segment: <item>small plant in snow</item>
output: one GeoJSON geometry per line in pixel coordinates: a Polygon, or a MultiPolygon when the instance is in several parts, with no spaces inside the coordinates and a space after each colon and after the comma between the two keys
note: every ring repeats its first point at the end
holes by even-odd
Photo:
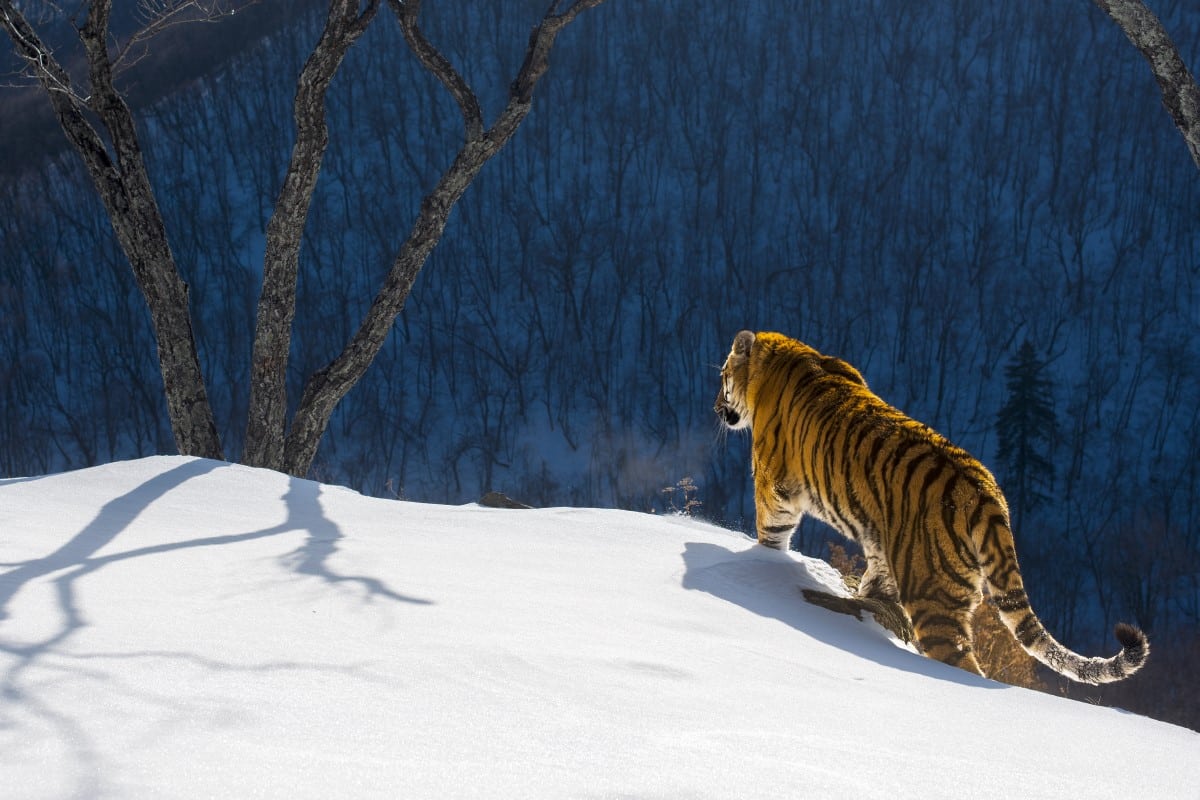
{"type": "Polygon", "coordinates": [[[696,497],[698,488],[690,476],[685,476],[674,485],[662,489],[661,493],[665,495],[669,506],[672,512],[687,516],[694,516],[702,503],[696,497]]]}

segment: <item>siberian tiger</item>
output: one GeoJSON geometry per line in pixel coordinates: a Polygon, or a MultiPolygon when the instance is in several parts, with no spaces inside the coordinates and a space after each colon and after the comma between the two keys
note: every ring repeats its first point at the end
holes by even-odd
{"type": "Polygon", "coordinates": [[[986,586],[1007,628],[1026,651],[1055,671],[1082,683],[1097,684],[1120,680],[1138,671],[1150,651],[1144,632],[1123,622],[1115,627],[1123,651],[1108,659],[1082,657],[1053,639],[1031,609],[1017,561],[1006,502],[993,476],[979,461],[926,426],[904,415],[871,392],[859,372],[847,363],[780,334],[739,332],[723,368],[714,410],[729,429],[751,429],[758,542],[771,548],[786,548],[801,517],[808,513],[862,546],[867,564],[858,596],[900,604],[909,617],[918,644],[928,656],[983,676],[972,647],[971,618],[986,586]]]}

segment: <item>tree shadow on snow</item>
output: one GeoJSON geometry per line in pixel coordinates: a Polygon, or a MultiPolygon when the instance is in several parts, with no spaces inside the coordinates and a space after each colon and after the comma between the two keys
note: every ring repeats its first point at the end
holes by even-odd
{"type": "Polygon", "coordinates": [[[288,514],[286,520],[268,532],[304,529],[307,535],[305,543],[280,560],[299,574],[315,577],[334,585],[344,583],[353,584],[362,588],[366,599],[380,598],[419,605],[431,605],[432,601],[401,594],[394,591],[377,578],[360,575],[344,575],[333,570],[327,562],[338,550],[337,542],[344,538],[339,527],[325,515],[319,500],[322,485],[316,482],[292,478],[284,499],[288,514]]]}
{"type": "Polygon", "coordinates": [[[927,658],[897,646],[890,634],[866,615],[862,621],[808,603],[800,592],[805,588],[829,592],[827,584],[811,572],[808,564],[787,554],[761,547],[735,551],[710,543],[687,542],[683,555],[686,569],[682,582],[684,588],[705,592],[764,617],[776,619],[803,633],[828,645],[851,652],[865,659],[908,672],[977,687],[999,688],[1003,685],[927,658]]]}
{"type": "MultiPolygon", "coordinates": [[[[97,556],[101,549],[112,544],[142,512],[185,482],[227,466],[224,462],[195,458],[155,476],[102,506],[95,518],[56,550],[45,556],[11,564],[0,575],[0,621],[9,616],[12,599],[27,585],[51,574],[60,573],[52,581],[62,624],[40,641],[23,642],[0,641],[0,652],[14,657],[0,677],[0,697],[9,702],[17,702],[58,732],[59,739],[72,753],[79,769],[78,784],[80,796],[92,796],[100,780],[94,747],[70,713],[50,707],[20,677],[45,655],[54,652],[89,622],[77,603],[77,581],[114,563],[181,550],[227,545],[302,531],[307,535],[304,544],[280,558],[280,563],[298,575],[316,578],[332,585],[351,584],[363,589],[365,599],[377,598],[427,606],[431,601],[398,593],[373,576],[339,574],[328,564],[344,534],[325,514],[320,504],[321,484],[291,477],[283,498],[287,516],[280,524],[257,530],[153,545],[97,556]]],[[[0,715],[0,726],[7,724],[0,715]]]]}
{"type": "Polygon", "coordinates": [[[238,543],[303,530],[307,535],[306,543],[281,560],[297,573],[315,577],[332,584],[348,582],[360,585],[369,598],[377,597],[416,604],[430,604],[428,600],[406,596],[389,589],[378,578],[337,574],[326,563],[337,550],[337,541],[344,537],[337,525],[324,514],[319,500],[322,484],[290,477],[288,490],[283,499],[287,515],[281,524],[254,531],[198,538],[149,546],[98,557],[94,554],[116,540],[128,525],[155,502],[186,481],[225,466],[224,462],[198,459],[189,461],[162,473],[105,504],[94,519],[66,543],[49,555],[15,564],[0,576],[0,620],[7,618],[9,601],[29,582],[54,572],[77,568],[54,580],[62,609],[69,623],[63,629],[67,633],[81,624],[74,602],[73,583],[81,577],[116,562],[180,550],[238,543]]]}
{"type": "MultiPolygon", "coordinates": [[[[156,476],[102,506],[95,518],[55,551],[43,557],[8,565],[9,569],[0,575],[0,620],[8,618],[10,602],[25,586],[52,573],[70,570],[53,581],[58,606],[62,616],[61,625],[45,639],[28,643],[11,643],[0,640],[0,652],[15,657],[0,679],[0,694],[6,702],[18,703],[57,732],[58,739],[71,754],[76,771],[76,796],[95,796],[100,794],[101,781],[99,759],[83,728],[67,710],[57,709],[42,700],[34,689],[25,687],[20,677],[43,656],[61,645],[87,623],[76,602],[75,581],[113,559],[95,559],[94,554],[110,543],[153,502],[188,480],[210,472],[222,463],[214,461],[189,461],[156,476]]],[[[0,726],[9,724],[0,717],[0,726]]]]}
{"type": "MultiPolygon", "coordinates": [[[[93,559],[94,554],[115,540],[125,527],[154,502],[189,479],[203,475],[222,465],[218,461],[194,460],[179,465],[152,478],[102,506],[95,518],[58,549],[45,556],[14,564],[0,576],[0,621],[8,616],[8,604],[25,585],[43,576],[72,567],[80,567],[82,572],[91,572],[100,563],[110,559],[93,559]]],[[[79,574],[72,573],[55,580],[61,599],[73,600],[70,585],[79,574]]],[[[68,620],[74,620],[78,614],[68,613],[68,620]]],[[[73,601],[68,605],[73,610],[73,601]]]]}

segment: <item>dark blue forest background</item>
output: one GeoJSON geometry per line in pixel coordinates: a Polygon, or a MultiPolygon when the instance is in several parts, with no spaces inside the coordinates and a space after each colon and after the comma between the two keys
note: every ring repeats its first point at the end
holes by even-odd
{"type": "MultiPolygon", "coordinates": [[[[312,477],[403,499],[464,504],[495,488],[534,505],[596,505],[665,512],[685,502],[677,482],[691,477],[701,515],[734,528],[754,525],[746,438],[720,435],[711,410],[718,368],[737,329],[777,329],[854,363],[879,395],[947,435],[994,467],[1003,487],[1011,479],[998,459],[998,413],[1011,395],[1005,371],[1027,341],[1043,366],[1055,422],[1038,501],[1018,510],[1018,549],[1036,609],[1054,634],[1082,651],[1112,650],[1111,623],[1123,618],[1197,650],[1200,593],[1200,177],[1162,104],[1148,67],[1111,21],[1086,0],[1035,3],[757,0],[753,3],[609,0],[563,33],[529,119],[464,196],[377,362],[334,415],[312,477]]],[[[36,474],[173,450],[146,310],[91,185],[55,129],[13,123],[46,103],[6,88],[0,98],[9,109],[0,198],[0,476],[36,474]]],[[[245,423],[249,359],[266,226],[291,146],[294,80],[321,27],[319,3],[279,2],[281,16],[211,66],[159,57],[155,70],[178,70],[174,90],[137,111],[172,243],[191,290],[195,329],[227,454],[236,459],[245,423]]],[[[451,159],[462,135],[458,108],[409,55],[394,19],[385,11],[351,53],[330,94],[331,140],[305,242],[291,377],[292,395],[347,342],[406,234],[421,198],[451,159]]],[[[543,1],[427,2],[422,16],[429,36],[474,85],[489,116],[500,109],[543,1]]],[[[1153,4],[1192,67],[1200,67],[1200,7],[1170,0],[1153,4]]],[[[833,534],[806,524],[796,543],[815,554],[833,534]]],[[[151,80],[144,69],[127,84],[134,96],[151,80]]]]}

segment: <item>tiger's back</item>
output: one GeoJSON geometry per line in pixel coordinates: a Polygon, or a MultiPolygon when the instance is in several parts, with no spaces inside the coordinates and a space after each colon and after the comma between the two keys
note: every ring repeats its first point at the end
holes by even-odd
{"type": "Polygon", "coordinates": [[[852,366],[779,334],[739,332],[722,372],[722,388],[714,408],[731,429],[751,429],[758,539],[764,546],[784,547],[804,514],[820,519],[862,545],[867,564],[859,595],[900,602],[910,618],[918,642],[928,656],[983,675],[971,646],[971,618],[985,587],[994,598],[1002,619],[1026,651],[1060,673],[1089,684],[1118,680],[1138,670],[1149,652],[1145,637],[1136,629],[1122,624],[1116,631],[1125,649],[1112,659],[1083,658],[1057,643],[1045,630],[1029,606],[1015,552],[1006,503],[990,471],[967,452],[878,398],[852,366]]]}

